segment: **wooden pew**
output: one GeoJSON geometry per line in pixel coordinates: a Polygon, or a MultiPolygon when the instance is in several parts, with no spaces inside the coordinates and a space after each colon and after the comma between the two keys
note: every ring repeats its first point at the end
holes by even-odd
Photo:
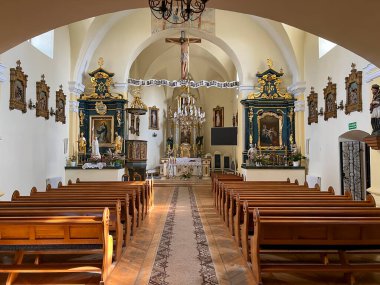
{"type": "MultiPolygon", "coordinates": [[[[359,207],[259,207],[260,216],[278,216],[285,217],[289,216],[312,217],[330,217],[334,216],[343,217],[355,216],[368,217],[380,217],[380,208],[372,207],[367,207],[363,208],[359,207]]],[[[249,262],[249,234],[253,235],[252,234],[254,230],[253,213],[257,208],[250,208],[247,203],[244,203],[243,209],[243,213],[244,221],[241,227],[241,242],[243,255],[249,262]]]]}
{"type": "Polygon", "coordinates": [[[14,264],[0,264],[0,272],[5,273],[9,273],[6,285],[11,285],[14,281],[19,273],[85,272],[95,272],[101,274],[101,280],[105,282],[109,275],[111,269],[112,255],[112,237],[109,233],[109,211],[106,207],[102,217],[67,216],[33,217],[0,217],[0,250],[14,253],[14,264]],[[39,264],[39,258],[36,257],[34,264],[23,264],[23,259],[26,254],[35,254],[39,255],[48,254],[90,254],[92,253],[101,254],[103,259],[98,262],[92,261],[86,262],[66,263],[62,262],[56,263],[39,264]]]}
{"type": "MultiPolygon", "coordinates": [[[[64,216],[88,216],[101,217],[103,216],[104,208],[100,207],[73,207],[69,206],[65,207],[39,207],[16,207],[14,205],[9,207],[0,207],[0,217],[7,217],[11,216],[24,217],[35,217],[64,216]]],[[[109,231],[114,232],[113,236],[115,241],[115,260],[119,261],[121,257],[123,244],[123,226],[121,222],[121,204],[118,199],[114,207],[109,207],[109,231]]],[[[129,242],[130,236],[124,237],[126,247],[129,242]]],[[[130,235],[130,231],[127,233],[130,235]]]]}
{"type": "Polygon", "coordinates": [[[244,188],[243,184],[242,186],[231,186],[225,187],[223,191],[222,190],[222,195],[219,202],[218,202],[220,209],[219,211],[222,216],[224,220],[228,222],[226,218],[231,203],[230,198],[232,192],[242,194],[244,193],[248,195],[252,192],[252,195],[258,195],[260,192],[264,195],[276,194],[276,195],[287,192],[301,195],[309,194],[312,195],[328,195],[335,194],[334,188],[330,187],[328,191],[320,191],[319,188],[307,188],[299,186],[292,187],[288,186],[283,187],[282,185],[274,185],[268,188],[268,187],[257,186],[253,188],[248,185],[247,184],[244,188]]]}
{"type": "Polygon", "coordinates": [[[131,185],[144,186],[146,190],[146,195],[147,199],[149,202],[148,209],[153,207],[154,205],[154,197],[153,180],[151,179],[147,179],[144,181],[82,181],[78,178],[77,177],[76,184],[76,185],[91,184],[102,184],[123,185],[131,185]]]}
{"type": "Polygon", "coordinates": [[[236,213],[233,221],[234,227],[234,236],[236,241],[239,242],[241,239],[240,234],[240,230],[241,218],[243,215],[242,211],[243,207],[243,203],[246,202],[249,208],[274,207],[375,207],[375,201],[372,195],[367,195],[367,201],[341,200],[313,200],[309,199],[299,200],[285,199],[277,200],[279,199],[257,200],[247,200],[241,201],[239,195],[237,195],[236,208],[236,213]]]}
{"type": "MultiPolygon", "coordinates": [[[[107,194],[112,192],[110,191],[118,191],[119,193],[123,191],[127,193],[136,197],[135,202],[135,207],[139,213],[138,216],[137,226],[141,223],[145,216],[148,212],[148,208],[149,204],[147,199],[146,199],[144,185],[133,185],[101,184],[95,184],[86,183],[82,184],[72,184],[68,186],[63,186],[59,188],[50,188],[45,192],[50,192],[55,191],[55,192],[63,190],[75,192],[84,191],[96,192],[95,195],[102,194],[107,194]]],[[[65,193],[63,191],[59,193],[65,193]]]]}
{"type": "Polygon", "coordinates": [[[116,199],[128,196],[129,198],[129,212],[132,218],[132,222],[133,230],[137,230],[135,229],[142,224],[143,217],[144,213],[142,204],[140,200],[140,196],[134,188],[128,190],[124,189],[109,190],[105,191],[102,187],[84,188],[75,188],[74,186],[71,188],[51,188],[45,192],[38,192],[34,186],[32,189],[29,196],[22,196],[18,194],[13,196],[12,197],[12,201],[21,200],[31,200],[36,201],[37,199],[41,200],[52,199],[58,199],[60,200],[72,198],[73,199],[82,199],[84,195],[88,199],[106,200],[111,198],[116,199]]]}
{"type": "Polygon", "coordinates": [[[63,199],[57,200],[56,198],[41,200],[27,200],[23,201],[16,198],[20,196],[19,190],[15,190],[12,196],[12,201],[0,201],[0,209],[3,207],[12,207],[16,208],[21,207],[44,207],[42,208],[51,207],[80,207],[85,208],[100,207],[104,208],[105,207],[110,208],[115,207],[117,200],[120,200],[121,206],[121,221],[124,225],[124,240],[129,243],[131,235],[136,232],[136,212],[134,217],[130,217],[130,212],[129,197],[127,193],[123,199],[120,199],[117,198],[108,200],[104,199],[100,199],[96,200],[85,198],[87,199],[69,199],[71,200],[63,199]]]}
{"type": "Polygon", "coordinates": [[[239,195],[240,201],[249,200],[262,200],[275,199],[279,200],[283,199],[302,200],[306,199],[319,200],[352,200],[352,196],[350,192],[346,191],[344,196],[338,196],[334,195],[334,190],[326,192],[310,192],[307,190],[284,190],[276,189],[271,191],[258,189],[254,191],[250,191],[238,189],[235,189],[229,193],[228,197],[229,201],[226,201],[225,210],[224,208],[225,218],[225,223],[230,229],[231,234],[234,235],[233,227],[234,221],[233,219],[237,212],[242,213],[242,204],[237,205],[237,197],[239,195]]]}
{"type": "Polygon", "coordinates": [[[251,189],[257,189],[259,188],[263,190],[268,189],[266,190],[280,189],[280,188],[304,190],[317,191],[319,192],[321,190],[318,188],[309,188],[307,184],[300,186],[298,184],[282,181],[283,182],[275,181],[247,181],[249,182],[243,181],[223,181],[217,184],[214,200],[215,198],[215,204],[217,209],[221,212],[221,205],[224,203],[219,201],[225,201],[223,194],[226,189],[233,189],[237,188],[242,189],[242,188],[251,189]]]}
{"type": "Polygon", "coordinates": [[[262,284],[262,273],[271,272],[299,273],[310,272],[337,272],[344,273],[350,284],[355,284],[353,272],[380,272],[380,263],[364,263],[366,262],[351,263],[348,256],[358,250],[380,250],[380,217],[342,216],[327,217],[273,216],[261,216],[259,208],[253,211],[254,230],[254,234],[251,240],[251,252],[252,268],[255,284],[262,284]],[[260,257],[262,250],[275,250],[286,249],[289,254],[297,254],[313,250],[317,253],[322,253],[327,250],[334,251],[339,255],[339,263],[312,263],[304,261],[293,263],[263,263],[260,257]]]}

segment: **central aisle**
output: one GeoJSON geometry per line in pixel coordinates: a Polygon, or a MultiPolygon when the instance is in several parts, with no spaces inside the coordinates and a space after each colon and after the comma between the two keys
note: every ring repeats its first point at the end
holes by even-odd
{"type": "Polygon", "coordinates": [[[208,246],[208,244],[198,210],[192,187],[176,187],[174,191],[165,224],[162,236],[160,241],[149,284],[187,284],[191,285],[206,284],[218,284],[213,263],[208,246]]]}
{"type": "Polygon", "coordinates": [[[120,261],[115,267],[106,283],[108,285],[134,284],[139,285],[182,285],[251,284],[252,276],[240,252],[214,208],[210,181],[182,181],[175,180],[155,182],[154,188],[155,196],[155,206],[144,221],[141,227],[124,253],[120,261]]]}

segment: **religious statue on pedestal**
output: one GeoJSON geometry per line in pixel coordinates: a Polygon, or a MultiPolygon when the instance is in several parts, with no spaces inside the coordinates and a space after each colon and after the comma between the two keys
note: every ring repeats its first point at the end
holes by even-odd
{"type": "Polygon", "coordinates": [[[82,131],[79,139],[78,142],[78,152],[81,153],[86,153],[86,137],[85,139],[84,134],[82,131]]]}
{"type": "Polygon", "coordinates": [[[98,139],[95,135],[93,142],[92,143],[92,147],[91,158],[94,159],[101,159],[101,157],[99,149],[99,144],[98,139]]]}
{"type": "Polygon", "coordinates": [[[380,134],[380,86],[377,84],[373,84],[371,88],[372,94],[373,95],[372,100],[370,104],[371,122],[372,128],[373,130],[371,135],[379,136],[380,134]]]}
{"type": "Polygon", "coordinates": [[[122,147],[123,139],[116,131],[115,134],[115,152],[114,150],[115,154],[123,153],[122,152],[122,147]]]}

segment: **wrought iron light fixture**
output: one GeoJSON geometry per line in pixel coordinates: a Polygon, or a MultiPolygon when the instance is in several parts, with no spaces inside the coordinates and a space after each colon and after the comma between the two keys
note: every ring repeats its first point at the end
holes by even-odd
{"type": "Polygon", "coordinates": [[[199,18],[205,9],[207,0],[149,0],[149,6],[153,15],[158,19],[163,19],[173,24],[181,24],[188,21],[193,21],[199,18]]]}

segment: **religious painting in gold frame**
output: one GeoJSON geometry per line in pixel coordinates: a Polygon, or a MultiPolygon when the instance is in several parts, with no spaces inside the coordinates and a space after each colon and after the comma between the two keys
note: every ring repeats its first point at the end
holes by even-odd
{"type": "Polygon", "coordinates": [[[283,117],[281,114],[277,114],[273,112],[269,112],[259,111],[257,116],[258,136],[258,144],[259,148],[264,149],[282,149],[282,137],[283,121],[283,117]]]}
{"type": "Polygon", "coordinates": [[[352,66],[351,72],[348,77],[345,78],[346,98],[345,110],[345,114],[349,114],[356,111],[361,112],[362,110],[362,71],[357,71],[356,66],[356,64],[352,63],[351,68],[352,66]]]}
{"type": "Polygon", "coordinates": [[[315,93],[314,91],[314,87],[311,87],[311,91],[308,97],[307,96],[308,111],[309,109],[308,118],[308,125],[310,125],[313,123],[318,123],[318,93],[315,93]]]}
{"type": "Polygon", "coordinates": [[[56,90],[56,104],[55,121],[64,124],[66,123],[66,115],[65,111],[66,101],[66,96],[63,92],[62,88],[62,84],[57,92],[56,90]]]}
{"type": "Polygon", "coordinates": [[[93,115],[91,116],[90,117],[90,125],[89,132],[90,144],[91,146],[95,136],[98,138],[99,146],[100,147],[113,147],[114,139],[114,117],[112,116],[105,116],[93,115]]]}
{"type": "Polygon", "coordinates": [[[36,116],[39,117],[44,117],[45,119],[49,119],[49,110],[48,106],[49,104],[50,88],[46,83],[44,74],[42,74],[41,77],[41,81],[36,82],[36,116]]]}
{"type": "Polygon", "coordinates": [[[151,107],[149,107],[149,129],[155,130],[159,130],[159,119],[158,114],[159,108],[158,108],[155,106],[151,107]]]}
{"type": "Polygon", "coordinates": [[[213,108],[213,126],[216,127],[224,127],[224,107],[217,106],[216,108],[213,108]]]}
{"type": "Polygon", "coordinates": [[[327,87],[323,89],[324,93],[325,107],[324,116],[324,120],[326,121],[331,118],[337,118],[337,107],[336,98],[337,94],[336,93],[336,84],[331,82],[332,78],[328,76],[328,82],[327,87]]]}
{"type": "Polygon", "coordinates": [[[26,99],[26,95],[27,79],[28,75],[24,74],[23,70],[22,72],[21,61],[19,60],[15,63],[17,64],[16,68],[11,68],[10,71],[10,97],[9,106],[10,110],[14,110],[15,109],[20,110],[24,113],[26,113],[27,109],[26,99]]]}

